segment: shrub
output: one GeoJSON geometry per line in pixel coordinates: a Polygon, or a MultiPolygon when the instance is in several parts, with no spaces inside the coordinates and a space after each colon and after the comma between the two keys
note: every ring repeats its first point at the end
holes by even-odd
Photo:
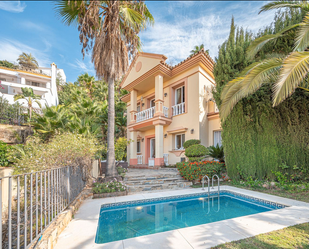
{"type": "Polygon", "coordinates": [[[5,143],[1,141],[0,142],[0,167],[7,167],[9,164],[8,156],[8,152],[9,146],[5,143]]]}
{"type": "Polygon", "coordinates": [[[186,141],[185,141],[183,145],[184,148],[186,149],[191,146],[194,145],[199,144],[202,142],[200,140],[196,139],[191,139],[186,141]]]}
{"type": "Polygon", "coordinates": [[[198,162],[202,161],[205,157],[203,156],[201,157],[188,157],[189,162],[198,162]]]}
{"type": "Polygon", "coordinates": [[[122,177],[125,177],[125,174],[129,171],[127,169],[122,167],[123,166],[117,166],[117,170],[118,174],[122,177]]]}
{"type": "Polygon", "coordinates": [[[181,162],[176,164],[177,169],[178,169],[181,176],[185,179],[190,181],[201,180],[206,174],[210,179],[213,175],[217,174],[220,178],[222,170],[225,170],[225,164],[223,163],[218,162],[214,161],[205,161],[201,162],[181,162]]]}
{"type": "Polygon", "coordinates": [[[96,183],[95,181],[94,185],[93,190],[92,188],[94,194],[106,193],[117,192],[125,191],[126,190],[126,186],[121,182],[119,182],[116,180],[114,181],[103,183],[96,183]]]}
{"type": "Polygon", "coordinates": [[[115,144],[115,157],[116,161],[122,161],[125,157],[126,159],[127,153],[127,145],[131,142],[124,137],[119,137],[115,144]]]}
{"type": "Polygon", "coordinates": [[[33,136],[28,139],[25,145],[20,145],[12,146],[9,150],[9,160],[14,163],[15,173],[21,173],[61,167],[66,166],[82,166],[89,172],[91,165],[91,159],[93,159],[98,149],[102,148],[98,144],[97,140],[88,136],[87,138],[79,134],[66,133],[54,136],[48,143],[44,143],[39,137],[33,136]]]}
{"type": "Polygon", "coordinates": [[[208,153],[207,155],[211,157],[220,161],[220,162],[224,162],[224,153],[223,146],[219,146],[219,144],[215,145],[217,146],[212,146],[208,147],[209,152],[208,153]]]}
{"type": "Polygon", "coordinates": [[[208,151],[208,150],[205,146],[198,144],[194,144],[196,145],[192,145],[185,150],[185,155],[190,158],[191,157],[202,157],[207,155],[208,151]]]}

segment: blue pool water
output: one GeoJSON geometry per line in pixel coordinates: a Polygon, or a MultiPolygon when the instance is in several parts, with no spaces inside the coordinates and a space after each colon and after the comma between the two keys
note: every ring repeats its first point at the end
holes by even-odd
{"type": "Polygon", "coordinates": [[[181,228],[194,226],[218,221],[243,216],[264,212],[285,207],[282,205],[238,194],[232,192],[224,191],[219,194],[214,194],[209,197],[204,194],[187,195],[167,198],[152,199],[144,201],[125,202],[116,204],[111,204],[103,205],[101,209],[95,243],[104,243],[157,233],[181,228]]]}

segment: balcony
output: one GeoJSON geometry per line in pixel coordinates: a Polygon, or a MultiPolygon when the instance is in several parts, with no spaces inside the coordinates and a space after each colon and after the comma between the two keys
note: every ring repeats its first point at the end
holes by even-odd
{"type": "Polygon", "coordinates": [[[172,115],[174,116],[179,115],[185,113],[185,102],[172,106],[172,115]]]}
{"type": "MultiPolygon", "coordinates": [[[[139,112],[135,114],[136,116],[136,122],[140,122],[153,118],[155,113],[155,107],[150,107],[152,108],[149,108],[145,110],[139,112]]],[[[168,107],[163,106],[163,113],[166,118],[168,117],[168,107]]]]}

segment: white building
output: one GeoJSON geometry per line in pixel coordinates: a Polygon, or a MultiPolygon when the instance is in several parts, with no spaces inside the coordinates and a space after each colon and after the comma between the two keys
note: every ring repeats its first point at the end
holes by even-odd
{"type": "MultiPolygon", "coordinates": [[[[21,87],[31,87],[36,95],[41,96],[40,102],[42,107],[58,105],[58,98],[56,81],[57,75],[57,67],[55,63],[52,63],[50,69],[46,70],[49,74],[39,70],[31,71],[26,71],[18,69],[12,69],[4,67],[0,67],[0,95],[3,95],[9,102],[11,104],[15,103],[14,99],[14,95],[22,93],[21,87]]],[[[26,100],[18,100],[18,102],[25,106],[27,106],[26,100]]],[[[33,107],[35,108],[39,108],[38,104],[34,102],[33,107]]],[[[62,69],[63,74],[65,75],[62,69]]]]}
{"type": "MultiPolygon", "coordinates": [[[[57,68],[57,76],[60,76],[61,80],[62,85],[63,84],[66,83],[66,76],[63,69],[61,69],[57,68]]],[[[45,67],[39,67],[38,71],[41,73],[45,74],[49,76],[51,76],[52,72],[51,73],[51,68],[45,67]]]]}

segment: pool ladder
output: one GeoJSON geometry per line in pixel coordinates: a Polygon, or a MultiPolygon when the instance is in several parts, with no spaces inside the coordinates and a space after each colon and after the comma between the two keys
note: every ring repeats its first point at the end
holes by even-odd
{"type": "MultiPolygon", "coordinates": [[[[206,174],[202,179],[202,190],[204,190],[204,181],[205,177],[207,178],[208,186],[208,196],[210,196],[210,180],[208,176],[206,174]]],[[[212,190],[214,187],[214,178],[217,177],[218,181],[218,195],[220,192],[220,180],[218,176],[219,175],[213,175],[212,178],[212,190]]]]}

